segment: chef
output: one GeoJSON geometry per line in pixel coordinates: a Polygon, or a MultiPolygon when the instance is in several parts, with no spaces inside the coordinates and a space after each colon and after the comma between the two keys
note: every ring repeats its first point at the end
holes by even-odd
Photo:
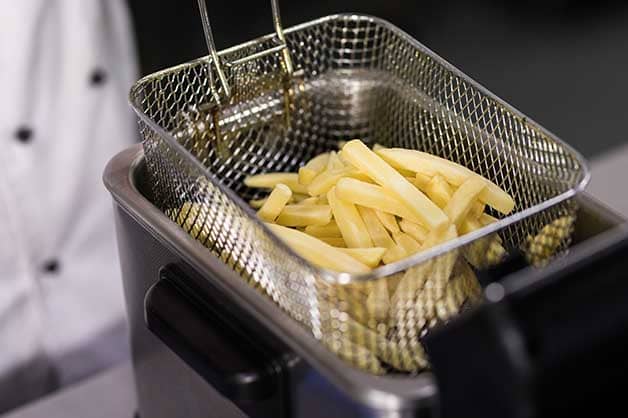
{"type": "Polygon", "coordinates": [[[0,413],[119,361],[127,353],[123,300],[112,221],[111,202],[101,181],[101,174],[108,159],[137,140],[135,123],[127,102],[127,91],[137,76],[132,31],[125,0],[24,0],[3,2],[0,18],[0,403],[0,413]]]}

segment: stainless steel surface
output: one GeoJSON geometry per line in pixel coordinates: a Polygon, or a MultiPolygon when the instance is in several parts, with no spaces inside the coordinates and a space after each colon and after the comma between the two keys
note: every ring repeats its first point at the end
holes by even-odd
{"type": "Polygon", "coordinates": [[[121,153],[109,163],[104,176],[105,183],[116,201],[115,211],[127,309],[131,331],[131,343],[136,375],[142,376],[137,383],[141,410],[144,401],[148,410],[159,409],[157,399],[162,399],[171,389],[160,386],[162,376],[183,375],[175,379],[177,384],[193,385],[198,380],[189,376],[194,372],[163,345],[148,331],[144,322],[143,302],[145,292],[158,278],[158,270],[169,262],[181,262],[189,265],[205,277],[213,278],[212,282],[236,304],[246,309],[275,335],[283,340],[331,385],[355,402],[375,410],[388,411],[413,411],[430,407],[437,390],[432,377],[428,372],[412,378],[374,376],[349,367],[317,341],[308,331],[278,309],[277,305],[241,280],[240,276],[215,256],[162,213],[143,193],[150,197],[150,185],[140,146],[136,146],[121,153]],[[154,362],[153,358],[163,358],[154,362]]]}
{"type": "Polygon", "coordinates": [[[626,179],[628,176],[628,144],[625,144],[596,158],[592,163],[592,177],[588,192],[614,209],[628,217],[628,191],[626,185],[626,179]]]}
{"type": "Polygon", "coordinates": [[[454,314],[465,300],[458,300],[452,310],[445,310],[447,289],[461,271],[459,253],[471,250],[477,239],[497,232],[509,247],[526,249],[532,258],[566,249],[577,208],[572,198],[588,182],[588,170],[580,154],[494,96],[394,26],[375,18],[340,14],[288,29],[284,34],[296,69],[302,72],[302,80],[294,79],[286,86],[280,57],[255,55],[272,46],[275,38],[271,35],[219,53],[219,58],[230,63],[254,55],[259,58],[228,68],[227,80],[232,87],[229,106],[257,105],[260,97],[284,95],[284,118],[273,118],[262,113],[252,114],[258,123],[250,124],[252,112],[232,112],[230,129],[222,129],[223,114],[209,90],[217,91],[223,103],[227,95],[212,83],[203,59],[154,74],[136,83],[130,98],[139,117],[148,166],[153,178],[155,203],[242,276],[251,286],[262,290],[286,312],[343,359],[379,375],[392,369],[415,374],[428,364],[417,336],[454,314]],[[361,277],[321,270],[304,261],[269,232],[242,199],[257,198],[261,192],[244,187],[243,176],[266,171],[293,171],[311,156],[336,146],[337,141],[356,137],[372,143],[424,150],[455,161],[493,180],[512,194],[517,204],[514,213],[487,227],[361,277]],[[394,300],[386,319],[378,318],[365,307],[365,295],[402,278],[409,286],[394,300]],[[529,238],[539,234],[538,245],[528,245],[529,238]]]}
{"type": "MultiPolygon", "coordinates": [[[[146,329],[143,316],[143,294],[157,279],[157,272],[164,263],[175,261],[189,265],[221,289],[233,304],[245,309],[273,334],[283,341],[330,386],[356,404],[371,411],[371,415],[364,413],[360,416],[383,416],[387,413],[432,409],[437,389],[430,373],[423,373],[414,377],[374,376],[349,367],[317,341],[309,332],[287,316],[282,314],[274,303],[246,284],[237,274],[170,220],[150,202],[150,179],[145,171],[140,147],[136,146],[120,154],[110,162],[105,175],[105,183],[116,201],[116,213],[125,284],[125,293],[131,326],[132,343],[138,378],[139,397],[152,408],[158,409],[154,399],[162,399],[168,393],[170,385],[158,382],[171,382],[171,375],[195,373],[171,353],[146,329]],[[154,356],[161,357],[164,361],[143,361],[154,356]],[[149,392],[141,387],[153,387],[149,392]]],[[[584,195],[579,199],[581,208],[575,238],[579,242],[621,223],[623,219],[584,195]]],[[[182,380],[175,377],[177,383],[193,384],[196,380],[188,377],[182,380]]],[[[319,406],[312,405],[313,411],[329,404],[323,400],[319,406]]],[[[318,388],[308,387],[310,393],[323,392],[318,388]]]]}

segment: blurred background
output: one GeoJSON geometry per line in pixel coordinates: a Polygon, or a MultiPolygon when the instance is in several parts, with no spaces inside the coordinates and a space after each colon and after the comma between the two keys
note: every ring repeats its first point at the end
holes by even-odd
{"type": "MultiPolygon", "coordinates": [[[[344,12],[359,12],[381,17],[401,28],[493,92],[574,146],[590,158],[628,140],[623,123],[628,115],[625,99],[628,95],[628,84],[625,79],[628,69],[628,2],[617,0],[534,0],[512,1],[484,0],[338,0],[300,1],[280,1],[284,28],[329,14],[344,12]]],[[[146,74],[207,54],[195,0],[150,2],[146,0],[130,0],[138,41],[142,73],[146,74]]],[[[272,32],[270,4],[264,0],[249,0],[207,1],[218,50],[272,32]]]]}

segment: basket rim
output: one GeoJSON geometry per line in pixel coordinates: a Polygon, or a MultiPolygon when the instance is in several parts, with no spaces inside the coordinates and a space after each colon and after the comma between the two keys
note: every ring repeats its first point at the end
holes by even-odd
{"type": "MultiPolygon", "coordinates": [[[[355,274],[335,271],[316,266],[298,254],[269,229],[256,215],[252,208],[236,193],[224,184],[168,132],[156,123],[145,113],[141,110],[141,106],[136,100],[136,92],[145,84],[154,79],[209,61],[208,55],[146,75],[133,84],[129,93],[129,103],[139,119],[160,135],[170,146],[198,169],[216,187],[238,205],[252,221],[256,223],[273,242],[294,258],[310,273],[330,284],[348,284],[380,279],[406,270],[436,258],[481,238],[497,232],[515,223],[530,217],[574,197],[585,189],[591,178],[589,165],[582,154],[550,131],[496,95],[401,29],[384,19],[361,13],[339,13],[322,17],[284,29],[285,34],[297,32],[329,21],[347,19],[358,21],[368,21],[388,29],[437,62],[441,66],[466,82],[493,101],[505,107],[515,116],[523,119],[536,130],[546,136],[571,154],[580,166],[580,179],[572,188],[551,198],[505,217],[489,225],[396,262],[376,268],[367,273],[355,274]]],[[[273,38],[276,34],[268,34],[217,52],[219,57],[235,52],[239,50],[273,38]]]]}

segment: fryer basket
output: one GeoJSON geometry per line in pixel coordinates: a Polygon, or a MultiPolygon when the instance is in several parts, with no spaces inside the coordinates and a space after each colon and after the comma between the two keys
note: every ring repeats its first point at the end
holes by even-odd
{"type": "Polygon", "coordinates": [[[270,35],[218,53],[231,91],[227,98],[216,71],[216,64],[206,57],[143,78],[131,89],[131,103],[138,116],[148,168],[152,177],[154,201],[161,209],[251,284],[271,299],[335,353],[357,367],[378,374],[401,372],[415,374],[429,367],[420,340],[426,331],[479,300],[479,288],[472,269],[461,259],[464,254],[490,251],[490,239],[497,234],[509,251],[522,250],[531,262],[543,262],[568,248],[577,208],[573,197],[586,186],[589,176],[585,161],[573,149],[481,87],[399,29],[377,18],[352,14],[328,16],[285,30],[284,35],[294,71],[288,78],[282,54],[263,54],[271,49],[279,52],[277,36],[270,35]],[[323,271],[299,257],[265,228],[244,201],[261,197],[261,192],[244,186],[244,176],[272,171],[294,171],[308,159],[355,137],[367,143],[422,150],[455,161],[492,180],[512,195],[516,203],[513,213],[495,223],[430,250],[361,276],[323,271]],[[390,295],[388,301],[376,297],[386,292],[390,295]]]}

